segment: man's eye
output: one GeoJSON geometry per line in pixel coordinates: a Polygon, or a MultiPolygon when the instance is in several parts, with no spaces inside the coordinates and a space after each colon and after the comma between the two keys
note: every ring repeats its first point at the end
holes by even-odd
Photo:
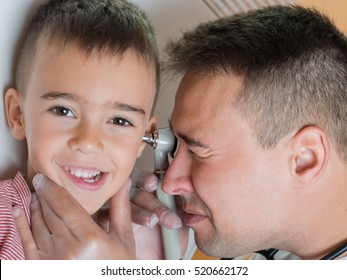
{"type": "Polygon", "coordinates": [[[111,121],[110,122],[115,125],[122,126],[133,126],[133,124],[131,122],[124,118],[118,117],[111,119],[111,121]]]}
{"type": "Polygon", "coordinates": [[[51,109],[50,110],[50,111],[60,116],[73,117],[74,117],[74,116],[73,112],[69,109],[65,107],[55,107],[51,109]]]}
{"type": "Polygon", "coordinates": [[[195,152],[190,149],[188,151],[190,155],[192,155],[194,157],[199,158],[199,157],[195,152]]]}
{"type": "Polygon", "coordinates": [[[195,159],[200,160],[207,158],[207,157],[202,154],[199,152],[194,151],[190,149],[188,151],[190,155],[194,157],[195,159]]]}

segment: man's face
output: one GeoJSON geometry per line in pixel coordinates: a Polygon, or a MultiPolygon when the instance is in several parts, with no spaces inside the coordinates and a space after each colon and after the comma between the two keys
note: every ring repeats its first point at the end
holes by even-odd
{"type": "Polygon", "coordinates": [[[163,182],[163,189],[168,193],[180,195],[183,201],[183,206],[185,213],[184,222],[195,231],[195,239],[199,248],[207,254],[222,257],[230,257],[265,248],[270,245],[274,245],[281,238],[277,233],[282,231],[285,223],[286,206],[284,202],[287,196],[286,181],[289,177],[284,165],[286,158],[280,151],[281,143],[275,148],[271,150],[265,150],[260,146],[248,125],[240,116],[233,105],[234,99],[242,86],[242,80],[230,74],[222,74],[214,76],[194,75],[190,74],[184,77],[177,92],[175,105],[171,120],[172,127],[179,140],[179,148],[163,182]]]}
{"type": "Polygon", "coordinates": [[[27,141],[29,154],[28,169],[28,179],[31,180],[35,173],[41,172],[69,191],[72,196],[91,214],[95,213],[107,200],[116,193],[130,174],[136,160],[143,150],[142,137],[146,129],[150,127],[149,117],[155,91],[155,82],[154,71],[134,52],[129,50],[122,56],[110,56],[93,53],[87,57],[78,47],[70,46],[63,51],[54,52],[48,48],[38,50],[34,64],[31,68],[31,72],[25,96],[22,101],[24,115],[25,135],[27,141]]]}

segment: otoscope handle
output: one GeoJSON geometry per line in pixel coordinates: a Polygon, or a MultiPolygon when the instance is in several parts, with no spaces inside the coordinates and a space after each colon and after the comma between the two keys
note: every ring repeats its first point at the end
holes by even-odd
{"type": "MultiPolygon", "coordinates": [[[[143,141],[151,146],[155,151],[155,168],[154,172],[158,178],[158,184],[156,193],[159,200],[168,208],[172,211],[176,213],[175,197],[167,194],[162,190],[162,181],[165,174],[169,166],[168,155],[174,153],[177,144],[177,140],[170,128],[165,128],[154,131],[152,134],[151,132],[144,134],[143,141]]],[[[161,228],[162,232],[162,236],[164,249],[165,259],[170,260],[176,260],[181,259],[180,244],[179,236],[177,229],[168,229],[162,226],[161,228]]]]}
{"type": "MultiPolygon", "coordinates": [[[[163,242],[165,259],[168,260],[178,260],[181,258],[180,243],[178,231],[177,229],[168,229],[162,226],[161,229],[163,242]]],[[[158,178],[158,184],[156,192],[158,199],[168,208],[172,211],[176,213],[176,207],[175,200],[174,196],[170,195],[162,191],[162,182],[163,176],[165,172],[156,171],[154,172],[158,178]]]]}

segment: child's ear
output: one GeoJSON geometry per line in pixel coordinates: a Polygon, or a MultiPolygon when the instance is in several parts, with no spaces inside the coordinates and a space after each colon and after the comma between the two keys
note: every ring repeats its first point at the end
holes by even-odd
{"type": "Polygon", "coordinates": [[[23,107],[22,101],[17,90],[11,88],[6,92],[5,97],[5,108],[7,120],[12,136],[17,140],[25,140],[25,134],[24,117],[23,110],[22,105],[23,107]]]}
{"type": "MultiPolygon", "coordinates": [[[[146,132],[154,132],[156,130],[157,124],[157,118],[156,116],[152,116],[148,122],[146,130],[146,132]]],[[[144,149],[146,145],[146,144],[144,141],[141,145],[137,155],[138,159],[141,156],[144,149]]]]}
{"type": "Polygon", "coordinates": [[[309,126],[302,129],[292,137],[292,146],[293,156],[291,160],[291,169],[295,179],[295,186],[300,187],[307,187],[313,185],[318,180],[325,170],[330,154],[330,149],[329,140],[325,132],[321,129],[315,126],[309,126]]]}

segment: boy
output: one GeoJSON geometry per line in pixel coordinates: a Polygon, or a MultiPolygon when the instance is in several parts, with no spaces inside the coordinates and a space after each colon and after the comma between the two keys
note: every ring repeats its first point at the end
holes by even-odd
{"type": "Polygon", "coordinates": [[[142,141],[143,134],[154,129],[157,122],[152,115],[159,79],[159,67],[157,49],[152,28],[146,16],[135,6],[125,1],[98,0],[51,0],[41,6],[30,23],[16,71],[16,87],[8,90],[5,97],[6,114],[11,132],[15,140],[27,140],[28,152],[27,176],[18,173],[14,179],[0,183],[0,208],[2,220],[0,227],[0,259],[25,259],[20,239],[12,218],[12,205],[20,205],[25,211],[29,220],[29,210],[31,182],[36,173],[43,173],[52,180],[62,186],[92,215],[97,212],[104,203],[117,192],[129,176],[137,158],[141,155],[144,145],[142,141]]]}

